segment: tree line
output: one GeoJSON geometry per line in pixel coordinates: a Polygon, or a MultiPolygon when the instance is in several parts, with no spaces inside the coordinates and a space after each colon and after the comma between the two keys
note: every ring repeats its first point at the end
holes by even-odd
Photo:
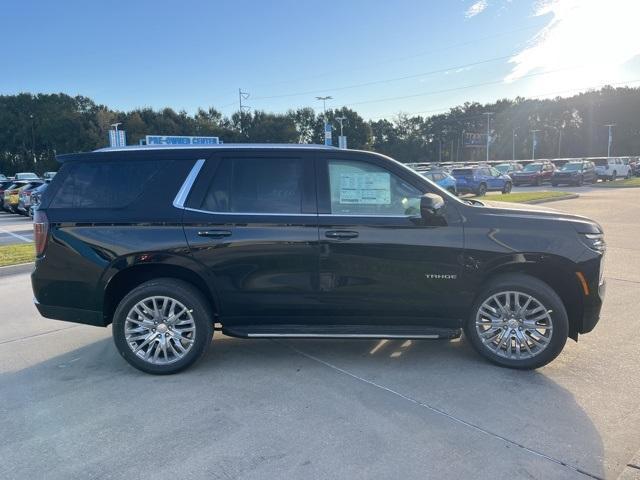
{"type": "MultiPolygon", "coordinates": [[[[530,159],[532,154],[533,130],[537,130],[536,158],[556,158],[606,155],[608,140],[607,124],[615,122],[612,155],[636,155],[640,153],[640,88],[605,88],[564,98],[544,99],[504,99],[488,104],[467,102],[441,114],[425,116],[400,113],[392,119],[365,120],[354,110],[347,108],[329,109],[325,118],[334,126],[333,143],[337,145],[339,130],[338,117],[345,117],[344,130],[350,148],[371,150],[386,154],[403,162],[448,161],[477,161],[485,158],[485,148],[464,148],[464,133],[486,133],[487,113],[490,113],[490,159],[530,159]]],[[[130,144],[137,144],[146,134],[219,136],[225,143],[246,142],[291,143],[324,143],[324,114],[308,107],[277,113],[263,111],[237,112],[227,117],[213,107],[199,110],[194,114],[167,108],[159,110],[140,108],[125,112],[111,109],[83,96],[20,93],[0,96],[0,173],[11,174],[18,171],[42,172],[56,169],[55,154],[93,150],[107,145],[109,125],[120,122],[130,144]]]]}

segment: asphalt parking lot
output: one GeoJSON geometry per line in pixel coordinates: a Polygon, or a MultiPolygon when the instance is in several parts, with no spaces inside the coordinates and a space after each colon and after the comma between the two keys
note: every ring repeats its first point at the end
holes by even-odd
{"type": "Polygon", "coordinates": [[[0,212],[0,245],[4,245],[28,242],[33,242],[33,232],[32,221],[29,217],[16,214],[12,214],[5,212],[0,212]]]}
{"type": "MultiPolygon", "coordinates": [[[[156,378],[131,369],[114,349],[109,328],[103,329],[42,319],[32,305],[28,272],[0,276],[0,433],[0,479],[181,478],[246,479],[407,478],[542,479],[640,479],[640,318],[637,313],[640,295],[640,189],[581,189],[582,198],[551,203],[547,206],[592,217],[604,226],[609,247],[606,259],[607,296],[599,326],[577,343],[569,341],[563,353],[551,364],[534,372],[513,371],[487,364],[464,341],[295,341],[241,340],[216,336],[205,359],[180,375],[156,378]]],[[[21,229],[0,219],[0,229],[17,233],[21,229]]]]}

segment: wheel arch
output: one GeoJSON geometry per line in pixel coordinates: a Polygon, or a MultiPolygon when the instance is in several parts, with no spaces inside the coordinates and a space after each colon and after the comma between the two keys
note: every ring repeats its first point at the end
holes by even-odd
{"type": "Polygon", "coordinates": [[[579,281],[574,270],[570,266],[558,259],[543,258],[535,260],[529,260],[522,262],[510,262],[499,265],[486,272],[482,281],[482,285],[502,275],[517,273],[531,276],[546,283],[557,293],[564,305],[569,321],[569,337],[577,341],[584,310],[584,300],[579,281]]]}
{"type": "Polygon", "coordinates": [[[159,278],[172,278],[181,280],[192,285],[200,291],[209,304],[213,315],[217,317],[218,309],[215,294],[202,276],[190,269],[179,265],[160,263],[152,263],[148,264],[135,264],[118,272],[110,278],[104,290],[102,306],[103,317],[105,325],[111,324],[116,307],[128,292],[147,281],[159,278]]]}

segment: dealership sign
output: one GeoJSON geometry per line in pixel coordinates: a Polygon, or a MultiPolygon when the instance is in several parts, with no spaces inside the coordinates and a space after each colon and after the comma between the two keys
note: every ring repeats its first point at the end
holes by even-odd
{"type": "Polygon", "coordinates": [[[170,136],[146,135],[146,145],[213,145],[220,144],[219,137],[195,136],[170,136]]]}
{"type": "Polygon", "coordinates": [[[486,143],[487,135],[480,133],[464,133],[464,147],[485,147],[486,143]]]}

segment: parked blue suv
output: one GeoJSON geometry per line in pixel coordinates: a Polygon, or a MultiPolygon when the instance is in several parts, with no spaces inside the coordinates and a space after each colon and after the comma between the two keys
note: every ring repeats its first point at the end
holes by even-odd
{"type": "Polygon", "coordinates": [[[493,167],[486,167],[483,166],[479,167],[457,168],[452,171],[452,175],[456,180],[456,184],[458,193],[472,193],[479,196],[483,196],[488,191],[500,191],[504,194],[509,193],[512,188],[512,180],[509,175],[503,174],[493,167]]]}

